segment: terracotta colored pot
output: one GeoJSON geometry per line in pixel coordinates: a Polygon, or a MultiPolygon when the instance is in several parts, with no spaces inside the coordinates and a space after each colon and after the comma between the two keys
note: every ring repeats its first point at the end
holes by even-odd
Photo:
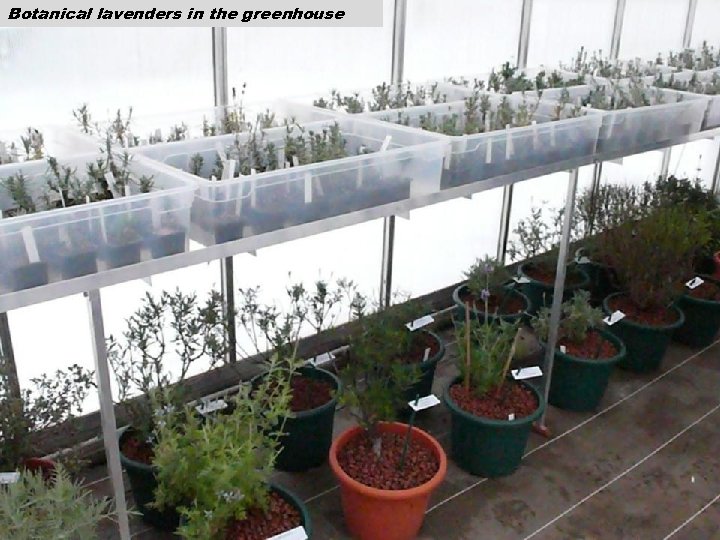
{"type": "MultiPolygon", "coordinates": [[[[413,440],[418,441],[432,450],[439,462],[439,468],[435,475],[426,483],[415,488],[404,490],[383,490],[367,486],[353,479],[342,470],[337,459],[339,451],[347,444],[362,433],[362,428],[355,427],[345,431],[334,441],[329,454],[330,467],[340,483],[341,497],[346,526],[354,538],[361,540],[410,540],[416,537],[422,525],[430,494],[443,482],[447,468],[447,458],[441,446],[432,436],[417,428],[413,428],[411,434],[413,440]]],[[[406,433],[408,425],[397,423],[388,423],[379,425],[379,431],[386,433],[406,433]]]]}
{"type": "Polygon", "coordinates": [[[40,473],[45,481],[48,482],[54,478],[56,469],[56,464],[53,460],[45,458],[29,458],[24,460],[22,464],[25,469],[31,472],[40,473]]]}
{"type": "Polygon", "coordinates": [[[718,279],[720,279],[720,251],[716,253],[715,254],[713,258],[715,265],[715,272],[713,276],[714,277],[718,279]]]}

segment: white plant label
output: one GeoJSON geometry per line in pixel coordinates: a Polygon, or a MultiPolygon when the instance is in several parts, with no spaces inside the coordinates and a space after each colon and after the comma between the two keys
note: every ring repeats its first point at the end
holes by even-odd
{"type": "Polygon", "coordinates": [[[161,142],[162,140],[162,133],[160,128],[157,128],[155,132],[155,137],[156,141],[161,142]]]}
{"type": "Polygon", "coordinates": [[[90,204],[91,202],[89,194],[88,196],[87,194],[85,198],[86,204],[90,204]]]}
{"type": "Polygon", "coordinates": [[[314,366],[318,366],[332,362],[335,358],[332,352],[327,352],[316,356],[308,360],[308,363],[314,366]]]}
{"type": "Polygon", "coordinates": [[[691,289],[692,290],[698,287],[704,283],[704,280],[701,278],[696,276],[696,277],[692,279],[685,284],[687,288],[691,289]]]}
{"type": "Polygon", "coordinates": [[[538,366],[532,366],[530,367],[522,368],[511,371],[511,374],[515,380],[522,380],[539,377],[543,375],[541,368],[538,366]]]}
{"type": "Polygon", "coordinates": [[[229,159],[224,162],[223,165],[222,175],[221,179],[224,180],[232,179],[234,175],[235,169],[235,160],[229,159]]]}
{"type": "Polygon", "coordinates": [[[426,315],[422,317],[406,324],[406,326],[410,331],[414,331],[430,324],[434,322],[434,318],[430,315],[426,315]]]}
{"type": "Polygon", "coordinates": [[[539,143],[539,138],[537,126],[537,122],[538,121],[534,120],[531,122],[533,137],[533,145],[537,150],[539,143]]]}
{"type": "Polygon", "coordinates": [[[360,188],[363,184],[364,178],[364,167],[361,165],[358,169],[358,173],[356,181],[356,188],[360,188]]]}
{"type": "Polygon", "coordinates": [[[429,347],[425,349],[423,358],[423,362],[427,361],[429,357],[431,350],[429,347]]]}
{"type": "Polygon", "coordinates": [[[225,153],[223,146],[219,143],[216,143],[215,148],[218,156],[223,163],[227,160],[225,153]]]}
{"type": "Polygon", "coordinates": [[[297,167],[300,165],[298,157],[295,155],[293,156],[292,157],[292,161],[293,167],[297,167]]]}
{"type": "Polygon", "coordinates": [[[250,192],[250,197],[251,207],[254,208],[256,207],[257,195],[257,185],[256,181],[254,177],[256,174],[256,169],[251,169],[250,192]]]}
{"type": "Polygon", "coordinates": [[[278,148],[277,151],[277,162],[281,164],[285,162],[285,149],[283,148],[278,148]]]}
{"type": "Polygon", "coordinates": [[[552,147],[556,147],[556,139],[555,126],[553,122],[551,122],[550,125],[550,143],[552,147]]]}
{"type": "Polygon", "coordinates": [[[307,534],[304,527],[300,526],[285,532],[268,538],[267,540],[307,540],[308,538],[307,534]]]}
{"type": "Polygon", "coordinates": [[[515,282],[519,284],[523,284],[530,283],[530,281],[527,277],[523,276],[517,276],[513,278],[515,282]]]}
{"type": "Polygon", "coordinates": [[[591,261],[588,257],[584,256],[581,257],[576,260],[577,265],[578,264],[589,264],[591,261]]]}
{"type": "Polygon", "coordinates": [[[560,352],[564,354],[566,354],[567,350],[565,345],[560,345],[559,348],[560,352]]]}
{"type": "Polygon", "coordinates": [[[224,410],[229,405],[222,399],[218,399],[214,400],[206,401],[195,407],[199,414],[204,416],[209,414],[220,410],[224,410]]]}
{"type": "Polygon", "coordinates": [[[40,259],[36,243],[34,237],[33,232],[30,226],[26,226],[21,229],[21,233],[28,257],[30,263],[36,263],[40,261],[40,259]]]}
{"type": "Polygon", "coordinates": [[[105,179],[108,184],[109,188],[113,190],[115,189],[116,181],[112,172],[109,171],[105,173],[105,179]]]}
{"type": "Polygon", "coordinates": [[[379,151],[382,152],[386,151],[389,147],[391,142],[392,137],[391,135],[387,135],[384,140],[381,146],[379,151]]]}
{"type": "Polygon", "coordinates": [[[128,131],[126,137],[126,143],[127,147],[131,147],[134,146],[134,137],[130,131],[128,131]]]}
{"type": "Polygon", "coordinates": [[[7,152],[7,148],[5,143],[2,141],[0,141],[0,161],[4,161],[9,160],[9,156],[7,152]]]}
{"type": "MultiPolygon", "coordinates": [[[[492,137],[488,137],[486,145],[486,150],[485,163],[488,164],[492,162],[492,137]]],[[[490,128],[489,115],[485,122],[485,133],[490,133],[490,128]]]]}
{"type": "Polygon", "coordinates": [[[417,412],[433,407],[440,404],[440,400],[434,394],[430,394],[417,400],[412,400],[407,403],[411,408],[417,412]]]}
{"type": "Polygon", "coordinates": [[[508,416],[508,420],[510,421],[514,421],[515,420],[515,416],[514,413],[510,413],[508,416]]]}
{"type": "Polygon", "coordinates": [[[63,208],[66,208],[67,206],[63,193],[63,191],[61,188],[59,191],[59,194],[63,208]]]}
{"type": "Polygon", "coordinates": [[[18,482],[20,478],[20,472],[4,472],[0,474],[0,485],[7,485],[14,484],[18,482]]]}
{"type": "Polygon", "coordinates": [[[510,124],[507,124],[505,129],[506,131],[506,151],[505,160],[509,160],[514,152],[512,138],[510,131],[510,124]]]}
{"type": "Polygon", "coordinates": [[[304,200],[305,204],[312,203],[312,175],[309,171],[304,174],[304,200]]]}
{"type": "Polygon", "coordinates": [[[603,319],[603,322],[609,326],[611,326],[615,324],[626,317],[623,311],[617,310],[607,317],[603,319]]]}
{"type": "Polygon", "coordinates": [[[290,162],[286,160],[284,162],[284,168],[286,169],[290,168],[290,162]]]}
{"type": "Polygon", "coordinates": [[[125,197],[130,197],[131,195],[130,187],[129,184],[125,184],[124,189],[124,193],[125,197]]]}
{"type": "Polygon", "coordinates": [[[451,165],[452,155],[452,145],[448,144],[446,148],[446,150],[443,163],[444,167],[444,169],[448,170],[449,169],[451,165]]]}

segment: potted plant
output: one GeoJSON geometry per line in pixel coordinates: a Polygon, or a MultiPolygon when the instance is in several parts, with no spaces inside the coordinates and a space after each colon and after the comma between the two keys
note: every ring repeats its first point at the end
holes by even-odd
{"type": "Polygon", "coordinates": [[[0,472],[10,472],[23,469],[40,472],[47,478],[53,477],[56,467],[55,461],[44,456],[49,453],[54,438],[60,434],[66,434],[73,426],[67,421],[79,414],[91,388],[94,387],[93,374],[77,365],[73,365],[64,370],[57,370],[52,376],[44,374],[31,380],[32,387],[21,389],[10,366],[4,358],[0,358],[0,472]]]}
{"type": "Polygon", "coordinates": [[[607,231],[599,248],[604,257],[614,268],[623,291],[609,295],[602,304],[608,315],[620,309],[626,317],[610,327],[611,332],[620,337],[627,347],[627,357],[618,364],[624,368],[639,372],[649,371],[659,368],[673,332],[683,325],[685,316],[675,303],[682,292],[684,280],[692,273],[694,258],[699,248],[708,241],[707,221],[699,215],[693,215],[681,206],[660,207],[639,220],[627,220],[620,225],[607,231]]]}
{"type": "Polygon", "coordinates": [[[0,488],[0,528],[4,537],[16,539],[62,538],[70,540],[89,540],[99,538],[97,527],[103,519],[111,518],[110,503],[107,499],[98,499],[90,492],[71,480],[65,468],[57,467],[52,481],[48,482],[39,474],[25,471],[21,474],[17,482],[0,488]]]}
{"type": "Polygon", "coordinates": [[[393,422],[397,413],[406,403],[406,390],[419,379],[418,369],[410,369],[387,352],[386,348],[397,351],[399,344],[377,340],[389,336],[383,326],[383,312],[368,317],[363,314],[364,307],[362,299],[355,307],[361,326],[360,334],[350,343],[352,354],[340,373],[343,386],[342,402],[360,424],[345,431],[333,442],[329,456],[330,467],[340,484],[341,499],[346,526],[352,536],[361,540],[376,539],[380,533],[385,540],[408,540],[414,538],[421,528],[430,495],[444,479],[447,465],[445,453],[439,443],[428,434],[412,426],[393,422]]]}
{"type": "MultiPolygon", "coordinates": [[[[262,353],[267,362],[274,355],[291,359],[295,358],[301,331],[308,326],[317,334],[338,316],[338,306],[346,292],[355,287],[351,282],[341,279],[333,285],[322,279],[315,282],[314,289],[309,290],[299,283],[287,288],[288,311],[283,313],[274,305],[264,305],[259,300],[259,287],[241,289],[238,301],[238,315],[239,325],[244,331],[244,341],[251,342],[255,353],[262,353]]],[[[325,463],[331,445],[335,412],[341,386],[338,378],[330,372],[309,363],[302,366],[294,367],[290,379],[291,397],[289,414],[283,421],[282,433],[278,438],[278,454],[275,464],[278,469],[285,471],[304,471],[325,463]]],[[[254,379],[254,384],[260,384],[269,375],[267,371],[254,379]]]]}
{"type": "MultiPolygon", "coordinates": [[[[518,267],[518,275],[521,281],[520,290],[530,301],[529,314],[535,315],[540,308],[551,304],[556,274],[559,244],[561,236],[562,211],[556,212],[549,224],[541,207],[533,207],[529,217],[520,219],[512,233],[516,236],[509,244],[508,253],[513,260],[521,261],[518,267]]],[[[574,292],[589,286],[590,278],[584,270],[572,262],[567,265],[563,300],[571,298],[574,292]]]]}
{"type": "MultiPolygon", "coordinates": [[[[586,291],[576,291],[572,299],[562,304],[562,316],[558,332],[558,339],[554,357],[551,383],[548,400],[550,404],[563,409],[582,412],[595,410],[603,396],[608,385],[610,374],[615,364],[623,359],[626,353],[624,344],[617,336],[602,328],[604,314],[601,309],[594,308],[589,304],[590,294],[586,291]]],[[[532,326],[541,342],[547,344],[550,328],[550,308],[542,308],[532,322],[532,326]]]]}
{"type": "Polygon", "coordinates": [[[677,303],[685,314],[685,322],[675,333],[673,337],[680,342],[693,347],[706,347],[712,344],[716,337],[720,328],[720,281],[708,275],[697,276],[704,282],[696,286],[688,287],[677,303]]]}
{"type": "Polygon", "coordinates": [[[115,374],[119,399],[124,405],[129,424],[120,434],[120,452],[121,462],[127,473],[135,502],[144,520],[164,530],[174,530],[179,522],[179,515],[169,507],[161,512],[152,505],[157,484],[156,474],[157,470],[153,463],[155,448],[159,440],[158,423],[159,416],[170,410],[182,410],[185,402],[184,382],[190,370],[200,361],[208,362],[210,369],[224,358],[227,348],[225,340],[226,330],[225,308],[219,293],[211,292],[203,303],[195,294],[185,294],[178,290],[172,292],[163,291],[157,298],[148,292],[140,307],[129,319],[121,340],[108,336],[108,358],[115,374]],[[171,357],[178,367],[172,372],[168,365],[171,357]]]}
{"type": "Polygon", "coordinates": [[[451,414],[451,454],[454,461],[464,470],[472,474],[492,478],[511,474],[519,467],[533,422],[541,415],[545,406],[543,398],[534,387],[521,381],[505,380],[518,347],[520,322],[509,323],[501,320],[491,325],[486,317],[484,322],[472,320],[468,305],[464,324],[456,325],[456,339],[460,353],[459,358],[460,376],[450,383],[444,393],[444,401],[451,414]]]}
{"type": "Polygon", "coordinates": [[[171,411],[163,415],[163,421],[159,426],[159,440],[155,448],[155,463],[158,481],[155,504],[159,509],[176,508],[182,516],[182,523],[177,532],[184,538],[198,540],[213,538],[242,538],[263,539],[278,535],[300,526],[304,527],[307,535],[311,535],[310,516],[303,503],[290,492],[270,481],[285,420],[290,413],[292,366],[296,363],[295,359],[272,354],[265,377],[257,384],[241,384],[239,391],[234,397],[230,413],[200,420],[190,407],[181,414],[171,411]]]}
{"type": "Polygon", "coordinates": [[[483,260],[478,259],[465,274],[467,280],[466,284],[458,286],[453,292],[453,297],[456,307],[453,317],[457,321],[464,319],[465,305],[469,304],[473,313],[474,318],[483,317],[487,313],[491,321],[498,319],[512,322],[523,317],[530,306],[530,300],[517,289],[517,282],[511,280],[511,275],[504,266],[494,259],[487,257],[483,260]]]}

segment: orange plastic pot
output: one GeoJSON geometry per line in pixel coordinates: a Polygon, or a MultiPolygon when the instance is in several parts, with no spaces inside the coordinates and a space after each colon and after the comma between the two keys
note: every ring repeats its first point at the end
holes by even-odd
{"type": "MultiPolygon", "coordinates": [[[[446,475],[447,465],[446,455],[440,444],[431,436],[418,428],[413,428],[411,434],[412,439],[431,449],[439,461],[439,468],[435,475],[426,483],[415,488],[404,490],[383,490],[367,486],[353,479],[344,472],[338,463],[337,456],[340,450],[363,431],[360,427],[354,427],[342,433],[332,444],[329,456],[330,467],[340,483],[341,499],[346,525],[352,536],[359,540],[410,540],[416,537],[422,525],[430,496],[441,483],[446,475]]],[[[386,423],[379,426],[379,432],[405,434],[409,426],[398,423],[386,423]]]]}

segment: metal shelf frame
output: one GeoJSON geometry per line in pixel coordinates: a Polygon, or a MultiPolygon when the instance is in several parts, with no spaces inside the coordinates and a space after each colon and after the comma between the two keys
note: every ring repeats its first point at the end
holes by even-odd
{"type": "MultiPolygon", "coordinates": [[[[234,303],[233,256],[282,243],[380,218],[384,220],[380,297],[381,305],[389,306],[392,289],[392,265],[396,215],[402,215],[414,209],[502,187],[504,192],[497,256],[504,261],[512,209],[512,188],[516,183],[557,172],[569,171],[560,247],[545,368],[547,375],[551,373],[564,284],[566,254],[569,246],[570,219],[575,202],[579,167],[595,164],[593,186],[597,187],[601,180],[602,162],[655,150],[664,150],[662,169],[666,173],[672,146],[703,139],[720,137],[719,128],[623,153],[606,153],[523,171],[446,190],[436,193],[209,247],[192,249],[188,252],[26,290],[0,295],[0,349],[12,367],[13,351],[7,315],[11,310],[76,294],[83,293],[87,301],[101,410],[104,443],[115,499],[118,526],[122,540],[131,539],[121,467],[105,338],[100,289],[106,287],[210,261],[221,260],[223,291],[229,306],[234,303]]],[[[213,71],[216,105],[228,104],[227,28],[212,28],[213,71]]],[[[407,13],[407,0],[395,0],[394,12],[391,80],[397,84],[403,80],[404,56],[407,13]]],[[[523,0],[518,45],[518,67],[526,67],[530,36],[533,0],[523,0]]],[[[611,43],[611,57],[618,58],[626,0],[617,0],[611,43]]],[[[697,0],[689,0],[682,45],[690,47],[697,0]]],[[[720,192],[720,156],[719,152],[713,177],[713,191],[720,192]]],[[[545,394],[547,398],[550,382],[549,375],[546,379],[545,394]]],[[[544,414],[539,423],[545,428],[544,414]]],[[[235,336],[229,335],[231,346],[235,336]]]]}

